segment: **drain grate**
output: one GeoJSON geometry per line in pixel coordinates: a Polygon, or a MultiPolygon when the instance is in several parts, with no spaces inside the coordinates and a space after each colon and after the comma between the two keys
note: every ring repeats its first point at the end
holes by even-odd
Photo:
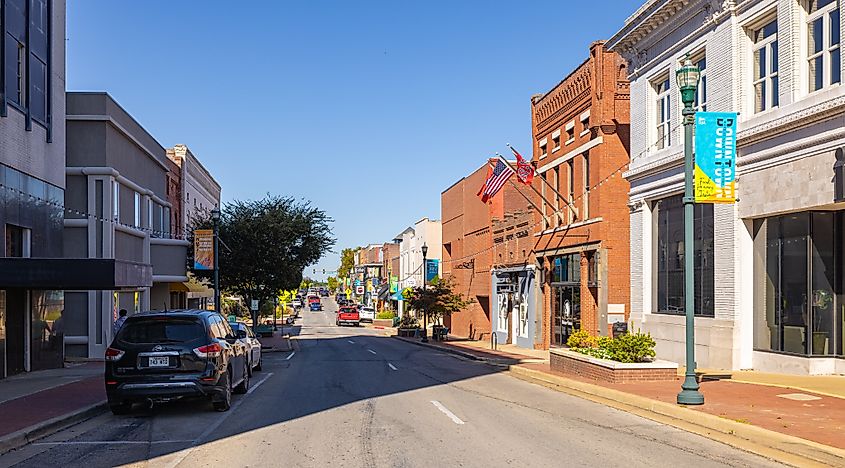
{"type": "Polygon", "coordinates": [[[783,398],[796,401],[811,401],[823,399],[817,396],[807,394],[799,393],[791,393],[789,394],[781,394],[776,396],[783,398]]]}

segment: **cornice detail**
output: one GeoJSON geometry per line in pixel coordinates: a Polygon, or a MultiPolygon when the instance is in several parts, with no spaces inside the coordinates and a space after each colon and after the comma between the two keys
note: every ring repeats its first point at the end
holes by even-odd
{"type": "Polygon", "coordinates": [[[738,148],[749,145],[774,136],[780,133],[796,129],[832,118],[845,112],[845,96],[838,97],[804,108],[779,118],[773,119],[752,127],[741,130],[737,134],[737,144],[738,148]]]}
{"type": "Polygon", "coordinates": [[[582,67],[540,99],[538,103],[534,106],[535,118],[538,127],[542,126],[545,121],[558,115],[562,110],[580,97],[590,89],[592,81],[592,74],[589,60],[582,67]]]}

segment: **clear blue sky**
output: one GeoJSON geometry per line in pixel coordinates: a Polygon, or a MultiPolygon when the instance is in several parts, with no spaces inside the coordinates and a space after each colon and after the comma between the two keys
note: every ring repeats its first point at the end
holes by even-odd
{"type": "MultiPolygon", "coordinates": [[[[586,58],[590,42],[611,36],[642,1],[616,0],[608,2],[516,1],[267,1],[250,2],[146,0],[142,1],[68,0],[67,85],[68,90],[106,90],[166,147],[185,142],[222,185],[225,200],[259,198],[269,192],[311,200],[335,219],[336,252],[343,247],[385,242],[423,216],[440,219],[440,192],[474,169],[495,151],[504,152],[508,142],[530,155],[530,95],[547,91],[586,58]]],[[[336,269],[339,255],[330,253],[315,268],[336,269]]]]}

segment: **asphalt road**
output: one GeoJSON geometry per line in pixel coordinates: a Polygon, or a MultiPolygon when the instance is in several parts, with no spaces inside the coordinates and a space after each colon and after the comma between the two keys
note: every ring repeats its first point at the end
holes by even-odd
{"type": "Polygon", "coordinates": [[[226,413],[214,413],[205,402],[175,402],[120,418],[107,413],[1,457],[0,466],[71,467],[139,466],[186,467],[226,466],[381,467],[450,466],[494,467],[625,466],[777,466],[772,462],[692,434],[503,375],[496,368],[385,337],[376,329],[334,327],[334,304],[327,301],[326,312],[302,312],[292,353],[266,354],[264,371],[254,375],[252,390],[245,396],[236,396],[232,410],[226,413]]]}

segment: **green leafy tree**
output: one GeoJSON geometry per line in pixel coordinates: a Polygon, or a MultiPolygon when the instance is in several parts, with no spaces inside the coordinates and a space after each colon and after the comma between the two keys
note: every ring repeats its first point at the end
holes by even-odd
{"type": "Polygon", "coordinates": [[[338,288],[339,284],[338,280],[334,277],[328,277],[327,280],[328,288],[332,291],[336,290],[338,288]]]}
{"type": "MultiPolygon", "coordinates": [[[[251,299],[257,299],[262,304],[267,301],[271,301],[283,291],[295,289],[301,284],[304,268],[315,263],[336,243],[331,230],[332,218],[309,202],[287,197],[269,195],[261,200],[235,201],[222,206],[219,228],[221,243],[219,251],[220,278],[221,288],[243,298],[247,305],[251,299]]],[[[204,213],[192,223],[197,228],[212,228],[212,223],[209,213],[204,213]]],[[[207,280],[212,278],[213,272],[198,270],[195,274],[207,280]]],[[[188,264],[193,265],[193,254],[191,250],[188,264]]]]}
{"type": "Polygon", "coordinates": [[[453,283],[448,279],[441,279],[434,284],[430,284],[424,287],[416,287],[406,290],[403,295],[409,307],[412,309],[422,313],[427,318],[429,323],[435,323],[439,318],[450,316],[451,314],[462,310],[473,301],[465,299],[461,294],[453,292],[453,283]]]}
{"type": "Polygon", "coordinates": [[[341,253],[341,263],[338,269],[338,278],[348,278],[352,269],[354,265],[354,257],[355,253],[361,249],[361,247],[357,247],[353,248],[344,248],[341,253]]]}

